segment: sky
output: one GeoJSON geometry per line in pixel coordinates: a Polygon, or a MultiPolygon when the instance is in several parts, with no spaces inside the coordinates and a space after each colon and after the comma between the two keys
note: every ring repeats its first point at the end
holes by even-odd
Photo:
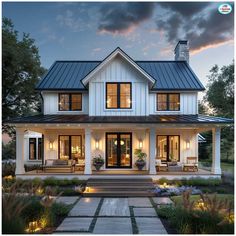
{"type": "MultiPolygon", "coordinates": [[[[2,2],[2,15],[11,19],[14,23],[15,29],[19,31],[19,37],[22,37],[22,32],[29,33],[31,37],[35,39],[35,43],[38,47],[42,65],[48,69],[55,60],[102,60],[112,51],[119,46],[130,56],[135,60],[174,60],[174,49],[178,40],[189,39],[190,51],[190,65],[205,86],[207,83],[207,76],[212,66],[216,64],[220,66],[227,65],[232,62],[234,55],[234,25],[233,12],[227,15],[223,15],[218,12],[218,7],[223,3],[218,1],[216,2],[121,2],[2,2]]],[[[201,99],[203,94],[199,94],[201,99]]],[[[233,6],[233,2],[229,3],[233,6]]]]}

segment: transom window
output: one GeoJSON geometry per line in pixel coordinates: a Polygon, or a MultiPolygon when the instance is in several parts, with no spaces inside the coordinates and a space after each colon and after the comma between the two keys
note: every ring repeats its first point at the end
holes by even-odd
{"type": "Polygon", "coordinates": [[[106,83],[106,108],[109,109],[128,109],[132,108],[132,88],[131,83],[106,83]]]}
{"type": "Polygon", "coordinates": [[[81,111],[82,109],[82,94],[80,93],[70,94],[72,93],[68,93],[66,94],[59,94],[59,111],[81,111]]]}
{"type": "Polygon", "coordinates": [[[180,94],[170,93],[158,93],[157,96],[157,111],[179,111],[180,109],[180,94]]]}

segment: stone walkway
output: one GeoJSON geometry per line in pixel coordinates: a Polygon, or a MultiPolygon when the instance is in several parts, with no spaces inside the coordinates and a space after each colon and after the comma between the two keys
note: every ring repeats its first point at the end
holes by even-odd
{"type": "Polygon", "coordinates": [[[55,234],[95,234],[167,234],[165,229],[156,212],[155,207],[165,204],[172,204],[172,201],[168,198],[160,198],[156,197],[150,198],[146,197],[128,198],[96,198],[84,197],[79,199],[67,197],[63,198],[57,199],[58,202],[63,202],[67,204],[75,204],[71,211],[58,228],[56,229],[55,234]]]}

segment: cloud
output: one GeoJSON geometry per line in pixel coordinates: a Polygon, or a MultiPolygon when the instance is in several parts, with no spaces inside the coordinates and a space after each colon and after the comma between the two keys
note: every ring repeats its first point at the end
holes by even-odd
{"type": "Polygon", "coordinates": [[[154,3],[148,2],[150,3],[136,2],[137,3],[131,2],[127,3],[123,2],[124,3],[107,3],[102,5],[100,9],[100,14],[101,14],[98,27],[98,31],[101,33],[122,34],[128,34],[134,31],[134,30],[138,25],[147,20],[153,15],[154,7],[154,3]]]}
{"type": "Polygon", "coordinates": [[[181,2],[183,3],[177,2],[161,2],[157,4],[163,8],[166,8],[172,10],[170,11],[176,12],[183,16],[187,18],[190,17],[191,17],[195,14],[198,13],[204,9],[206,9],[210,3],[208,2],[181,2]]]}
{"type": "Polygon", "coordinates": [[[185,39],[189,40],[191,53],[197,53],[208,48],[216,47],[223,44],[233,40],[234,16],[233,12],[227,15],[223,15],[218,12],[218,4],[210,5],[210,3],[188,3],[182,2],[180,3],[159,3],[160,7],[167,9],[169,17],[165,19],[161,18],[156,20],[157,30],[164,31],[167,41],[172,44],[177,42],[180,39],[185,39]]]}

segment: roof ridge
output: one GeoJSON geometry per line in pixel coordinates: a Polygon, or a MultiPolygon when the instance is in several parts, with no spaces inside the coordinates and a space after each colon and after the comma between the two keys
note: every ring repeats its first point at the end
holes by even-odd
{"type": "MultiPolygon", "coordinates": [[[[134,60],[134,62],[148,62],[146,63],[155,62],[182,62],[186,63],[186,61],[184,60],[179,61],[171,60],[134,60]]],[[[102,60],[57,60],[54,62],[85,62],[83,63],[90,62],[102,62],[102,60]]]]}

